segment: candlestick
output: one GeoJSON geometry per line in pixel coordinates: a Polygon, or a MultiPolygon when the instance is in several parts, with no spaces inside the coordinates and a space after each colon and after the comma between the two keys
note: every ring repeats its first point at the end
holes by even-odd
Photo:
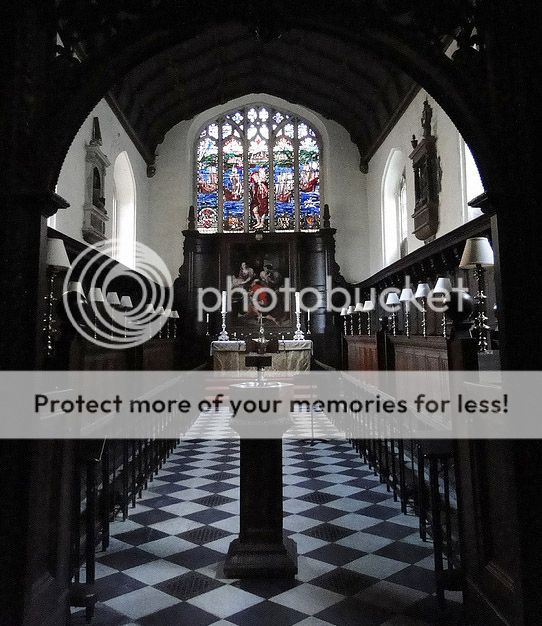
{"type": "Polygon", "coordinates": [[[43,329],[46,334],[46,343],[47,357],[54,357],[55,341],[55,336],[59,333],[55,326],[55,303],[56,299],[54,293],[55,278],[59,272],[65,271],[71,266],[65,248],[63,241],[60,239],[52,238],[47,241],[47,255],[46,259],[49,281],[48,295],[45,297],[47,310],[43,321],[44,325],[43,329]]]}
{"type": "Polygon", "coordinates": [[[375,306],[372,300],[366,300],[364,303],[363,307],[363,311],[367,313],[367,336],[371,336],[372,332],[371,331],[371,312],[374,310],[375,306]]]}
{"type": "Polygon", "coordinates": [[[474,271],[474,275],[477,281],[477,293],[475,297],[476,307],[476,313],[474,325],[478,340],[478,351],[482,353],[489,352],[489,348],[488,335],[490,328],[487,323],[488,317],[486,314],[486,301],[487,297],[485,294],[485,267],[478,263],[474,271]]]}
{"type": "Polygon", "coordinates": [[[177,320],[181,318],[180,317],[178,311],[174,310],[170,313],[170,317],[172,321],[173,335],[173,339],[177,339],[177,320]]]}
{"type": "Polygon", "coordinates": [[[348,334],[347,329],[347,309],[343,307],[340,314],[343,319],[344,328],[343,328],[345,337],[348,334]]]}
{"type": "Polygon", "coordinates": [[[401,304],[398,295],[394,292],[390,292],[387,297],[386,301],[386,305],[391,309],[392,313],[391,319],[392,321],[392,335],[395,336],[397,331],[396,324],[396,315],[397,307],[401,304]]]}
{"type": "Polygon", "coordinates": [[[420,300],[420,304],[422,316],[421,327],[422,325],[422,336],[427,338],[426,307],[426,300],[430,290],[428,283],[419,283],[416,290],[415,294],[415,298],[420,300]]]}
{"type": "Polygon", "coordinates": [[[221,313],[224,314],[227,312],[227,295],[226,291],[222,291],[221,302],[222,306],[221,309],[221,313]]]}
{"type": "Polygon", "coordinates": [[[166,308],[164,312],[164,316],[167,318],[166,325],[166,339],[170,339],[171,335],[171,327],[170,323],[172,310],[168,308],[166,308]]]}
{"type": "MultiPolygon", "coordinates": [[[[449,295],[452,290],[452,285],[450,279],[446,277],[439,277],[437,281],[433,290],[434,294],[442,297],[444,303],[448,298],[449,300],[449,295]]],[[[441,321],[442,335],[445,339],[447,335],[447,323],[445,311],[443,311],[441,315],[441,321]]]]}
{"type": "Polygon", "coordinates": [[[210,317],[208,312],[206,315],[206,336],[209,336],[209,323],[210,317]]]}
{"type": "Polygon", "coordinates": [[[422,316],[422,320],[421,324],[422,328],[422,335],[424,338],[427,337],[427,315],[425,303],[426,302],[426,298],[421,298],[420,300],[422,316]]]}
{"type": "Polygon", "coordinates": [[[226,315],[227,315],[225,311],[222,311],[222,330],[218,337],[219,342],[220,341],[227,341],[229,340],[229,336],[226,330],[226,315]]]}
{"type": "Polygon", "coordinates": [[[410,339],[410,303],[414,297],[412,289],[408,288],[404,288],[400,295],[399,300],[404,303],[404,328],[406,337],[410,339]]]}
{"type": "Polygon", "coordinates": [[[297,314],[301,312],[300,305],[300,294],[299,292],[295,292],[295,313],[297,314]]]}
{"type": "Polygon", "coordinates": [[[362,335],[362,316],[363,306],[361,302],[358,302],[355,307],[354,311],[358,314],[358,335],[362,335]]]}
{"type": "Polygon", "coordinates": [[[354,317],[353,319],[354,313],[354,306],[350,305],[348,308],[347,313],[349,317],[350,321],[350,330],[349,334],[354,336],[354,317]]]}
{"type": "MultiPolygon", "coordinates": [[[[163,306],[160,306],[156,308],[155,313],[157,316],[163,316],[165,310],[163,306]]],[[[158,338],[161,339],[163,338],[163,325],[160,321],[160,326],[158,334],[158,338]]]]}
{"type": "Polygon", "coordinates": [[[296,311],[296,331],[294,334],[293,339],[296,340],[303,340],[306,338],[305,337],[301,329],[301,323],[300,321],[301,315],[299,311],[296,311]]]}
{"type": "Polygon", "coordinates": [[[44,320],[44,325],[43,329],[46,334],[46,341],[47,357],[52,357],[54,353],[54,335],[56,334],[54,324],[54,284],[56,272],[49,269],[49,286],[48,295],[44,297],[47,305],[47,311],[44,320]]]}

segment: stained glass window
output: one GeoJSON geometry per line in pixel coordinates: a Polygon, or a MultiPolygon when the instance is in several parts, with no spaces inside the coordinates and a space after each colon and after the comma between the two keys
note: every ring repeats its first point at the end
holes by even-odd
{"type": "Polygon", "coordinates": [[[218,172],[218,154],[217,137],[214,131],[218,131],[218,127],[214,123],[201,133],[197,146],[197,224],[199,232],[215,232],[218,224],[218,211],[219,207],[218,198],[219,181],[218,172]]]}
{"type": "Polygon", "coordinates": [[[223,175],[222,179],[223,183],[222,189],[223,193],[223,226],[224,230],[235,231],[244,231],[244,187],[243,182],[244,178],[243,147],[238,130],[232,131],[230,126],[223,140],[222,152],[223,154],[223,175]]]}
{"type": "Polygon", "coordinates": [[[195,148],[196,178],[197,227],[200,232],[314,231],[320,229],[320,184],[321,142],[319,136],[306,121],[290,113],[261,105],[254,105],[232,111],[209,123],[202,129],[197,139],[195,148]]]}

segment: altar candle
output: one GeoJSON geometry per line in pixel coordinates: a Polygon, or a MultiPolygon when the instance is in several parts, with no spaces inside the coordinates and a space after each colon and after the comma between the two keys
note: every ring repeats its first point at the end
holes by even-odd
{"type": "Polygon", "coordinates": [[[221,311],[223,314],[227,312],[227,302],[226,291],[222,291],[222,307],[221,311]]]}
{"type": "Polygon", "coordinates": [[[307,310],[307,320],[309,323],[311,315],[311,311],[309,307],[307,310]]]}
{"type": "Polygon", "coordinates": [[[296,307],[295,311],[296,313],[300,313],[301,312],[300,305],[300,294],[299,292],[295,292],[295,307],[296,307]]]}

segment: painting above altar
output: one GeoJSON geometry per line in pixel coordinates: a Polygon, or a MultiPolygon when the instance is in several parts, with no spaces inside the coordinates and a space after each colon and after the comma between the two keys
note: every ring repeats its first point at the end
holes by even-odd
{"type": "Polygon", "coordinates": [[[290,275],[290,253],[288,244],[257,242],[236,242],[230,246],[228,278],[232,291],[231,324],[235,326],[247,327],[256,329],[259,324],[259,317],[261,313],[266,326],[271,330],[292,327],[292,309],[291,294],[286,295],[281,289],[290,275]]]}

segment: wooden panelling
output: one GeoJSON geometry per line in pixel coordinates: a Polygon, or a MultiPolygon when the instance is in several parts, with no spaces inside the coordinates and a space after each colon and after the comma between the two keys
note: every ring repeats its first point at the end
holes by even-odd
{"type": "Polygon", "coordinates": [[[142,370],[167,370],[174,369],[175,364],[177,343],[174,339],[164,339],[146,342],[142,347],[142,370]]]}
{"type": "Polygon", "coordinates": [[[106,370],[167,370],[176,369],[178,350],[178,344],[175,339],[155,338],[131,349],[125,350],[108,350],[91,343],[78,336],[72,341],[69,352],[69,364],[67,368],[71,370],[82,370],[87,371],[106,370]]]}
{"type": "Polygon", "coordinates": [[[361,335],[345,336],[347,355],[347,364],[348,370],[365,371],[373,371],[378,370],[378,364],[377,341],[375,336],[361,335]]]}
{"type": "Polygon", "coordinates": [[[402,336],[388,336],[390,347],[388,353],[390,361],[388,365],[388,369],[399,371],[440,371],[448,369],[447,341],[444,337],[432,336],[434,337],[423,337],[417,336],[409,338],[402,336]]]}

